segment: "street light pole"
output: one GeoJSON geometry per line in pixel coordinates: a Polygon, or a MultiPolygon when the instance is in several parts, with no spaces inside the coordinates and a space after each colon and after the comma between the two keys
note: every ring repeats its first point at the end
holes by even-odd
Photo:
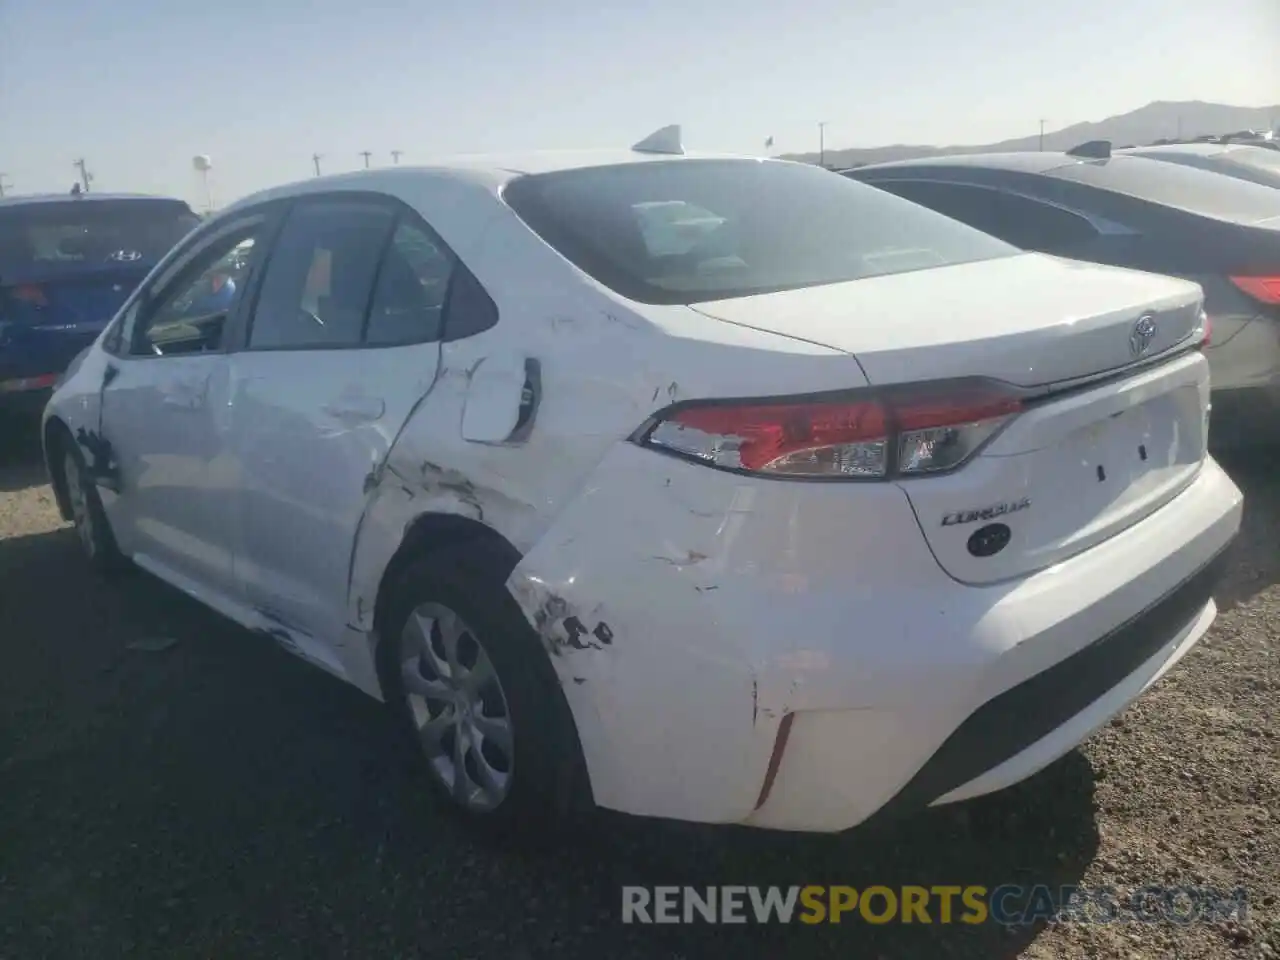
{"type": "Polygon", "coordinates": [[[399,161],[399,158],[403,155],[403,151],[397,150],[390,151],[393,160],[393,164],[398,165],[399,161]]]}
{"type": "Polygon", "coordinates": [[[825,168],[825,127],[828,122],[824,121],[818,123],[819,137],[819,165],[825,168]]]}
{"type": "Polygon", "coordinates": [[[1039,151],[1044,152],[1044,140],[1046,120],[1042,119],[1039,122],[1040,129],[1039,136],[1039,151]]]}
{"type": "Polygon", "coordinates": [[[74,161],[73,166],[77,167],[80,173],[80,177],[83,187],[84,192],[89,192],[90,188],[91,175],[87,170],[86,160],[82,158],[74,161]]]}
{"type": "Polygon", "coordinates": [[[365,169],[369,169],[370,163],[371,151],[365,150],[367,151],[361,151],[360,154],[364,159],[365,169]]]}
{"type": "Polygon", "coordinates": [[[5,195],[5,182],[7,178],[7,174],[3,172],[0,172],[0,198],[3,198],[5,195]]]}
{"type": "Polygon", "coordinates": [[[317,177],[321,176],[321,170],[320,161],[322,158],[322,154],[314,153],[312,157],[314,168],[316,178],[317,177]]]}

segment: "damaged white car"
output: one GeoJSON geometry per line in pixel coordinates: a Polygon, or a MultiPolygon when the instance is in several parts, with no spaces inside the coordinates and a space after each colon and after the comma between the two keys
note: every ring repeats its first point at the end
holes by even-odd
{"type": "Polygon", "coordinates": [[[879,813],[971,798],[1021,780],[1062,755],[1161,677],[1204,635],[1217,613],[1211,593],[1241,519],[1242,495],[1206,451],[1208,376],[1200,289],[1188,282],[1026,253],[886,192],[795,162],[684,154],[671,127],[628,150],[386,169],[310,180],[244,198],[191,233],[154,269],[56,391],[43,420],[46,459],[59,504],[97,567],[139,566],[398,710],[444,798],[473,823],[503,827],[594,805],[643,815],[810,831],[840,831],[879,813]]]}

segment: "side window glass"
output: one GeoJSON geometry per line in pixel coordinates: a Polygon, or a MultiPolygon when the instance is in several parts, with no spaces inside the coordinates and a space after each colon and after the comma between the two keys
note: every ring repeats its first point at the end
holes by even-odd
{"type": "Polygon", "coordinates": [[[397,227],[381,264],[370,308],[366,340],[371,345],[408,344],[441,339],[444,306],[454,271],[454,258],[442,245],[420,228],[402,221],[397,227]]]}
{"type": "Polygon", "coordinates": [[[364,317],[372,295],[379,259],[395,215],[384,207],[352,201],[303,202],[292,211],[271,253],[251,323],[248,341],[248,349],[301,349],[360,345],[364,317]]]}
{"type": "Polygon", "coordinates": [[[144,313],[134,313],[134,323],[141,319],[140,328],[134,333],[128,329],[130,317],[126,316],[125,339],[134,345],[133,353],[145,355],[165,355],[215,351],[221,349],[227,322],[244,289],[253,248],[262,225],[257,223],[214,242],[198,256],[164,289],[158,291],[157,298],[144,313]]]}
{"type": "Polygon", "coordinates": [[[449,291],[445,312],[445,340],[452,341],[475,335],[496,325],[499,318],[496,304],[475,276],[464,265],[459,265],[449,291]]]}

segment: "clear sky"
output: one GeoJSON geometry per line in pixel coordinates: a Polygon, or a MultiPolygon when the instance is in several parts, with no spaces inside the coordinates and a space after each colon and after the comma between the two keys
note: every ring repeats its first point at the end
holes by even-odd
{"type": "Polygon", "coordinates": [[[86,157],[97,189],[168,193],[203,204],[192,155],[211,155],[214,198],[219,205],[260,187],[310,176],[315,151],[326,173],[357,168],[367,148],[374,164],[390,164],[390,150],[404,150],[403,164],[446,153],[628,145],[659,126],[679,121],[690,148],[764,153],[764,138],[775,137],[773,152],[817,150],[817,121],[827,121],[827,145],[834,148],[898,143],[979,143],[1036,133],[1042,116],[1051,129],[1128,111],[1153,100],[1204,100],[1250,106],[1280,103],[1280,0],[895,0],[657,0],[653,2],[476,0],[385,2],[374,0],[110,0],[0,0],[0,167],[12,192],[66,191],[76,176],[72,161],[86,157]]]}

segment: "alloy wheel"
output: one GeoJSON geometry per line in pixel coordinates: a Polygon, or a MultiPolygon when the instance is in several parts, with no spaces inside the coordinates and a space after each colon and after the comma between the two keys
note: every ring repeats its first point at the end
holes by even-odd
{"type": "Polygon", "coordinates": [[[480,813],[496,809],[510,792],[514,770],[514,731],[508,701],[490,658],[477,636],[457,612],[439,603],[423,603],[410,613],[401,636],[401,677],[406,700],[431,771],[458,805],[480,813]]]}
{"type": "Polygon", "coordinates": [[[64,474],[69,504],[75,529],[88,556],[92,558],[96,553],[94,522],[83,475],[78,460],[71,452],[64,455],[64,474]]]}

